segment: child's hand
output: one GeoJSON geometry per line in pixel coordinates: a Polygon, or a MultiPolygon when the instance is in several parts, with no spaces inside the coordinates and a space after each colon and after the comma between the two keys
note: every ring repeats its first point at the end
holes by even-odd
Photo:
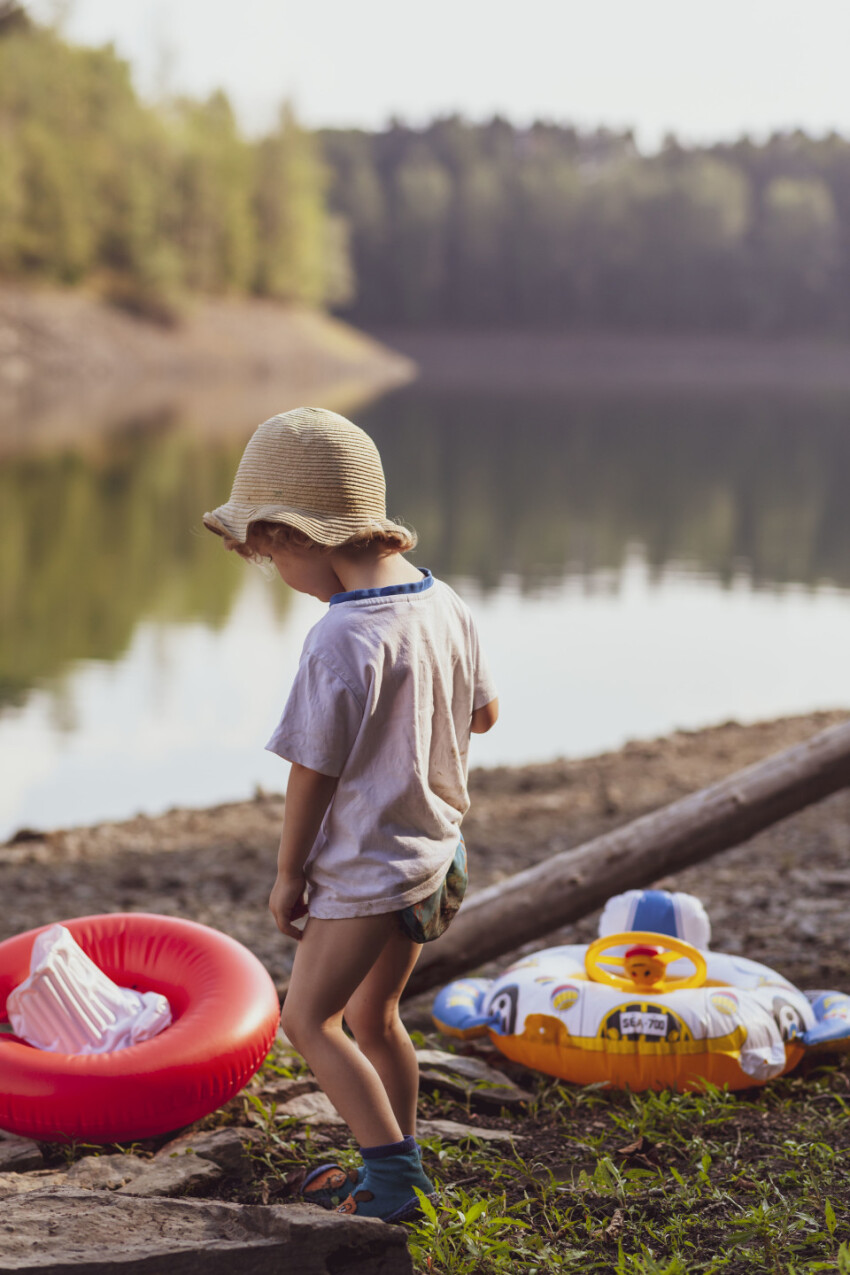
{"type": "Polygon", "coordinates": [[[288,876],[278,874],[270,895],[269,907],[278,928],[281,932],[297,940],[301,939],[303,932],[292,923],[307,914],[307,906],[305,897],[306,883],[304,875],[288,876]]]}

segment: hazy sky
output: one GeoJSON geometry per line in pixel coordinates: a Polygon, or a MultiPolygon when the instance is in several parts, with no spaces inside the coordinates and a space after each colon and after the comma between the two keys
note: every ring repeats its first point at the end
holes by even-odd
{"type": "MultiPolygon", "coordinates": [[[[712,140],[799,126],[818,134],[833,128],[850,136],[850,85],[846,52],[850,45],[849,0],[614,0],[437,0],[406,4],[396,0],[157,0],[70,0],[65,26],[70,37],[84,43],[112,42],[134,65],[138,85],[146,94],[162,83],[197,96],[223,85],[248,129],[264,128],[281,100],[289,95],[306,124],[380,126],[393,114],[418,123],[438,113],[459,112],[477,121],[498,112],[521,123],[539,116],[589,126],[636,127],[640,144],[651,149],[671,129],[683,140],[712,140]]],[[[32,0],[31,9],[42,14],[57,0],[32,0]]]]}

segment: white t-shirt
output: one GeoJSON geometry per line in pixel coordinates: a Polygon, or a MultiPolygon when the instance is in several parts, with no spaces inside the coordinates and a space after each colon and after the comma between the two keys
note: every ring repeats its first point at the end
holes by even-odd
{"type": "Polygon", "coordinates": [[[266,748],[279,756],[338,779],[337,788],[305,867],[310,915],[321,918],[341,918],[398,911],[427,897],[439,886],[458,847],[460,822],[468,807],[467,772],[472,711],[494,700],[496,693],[480,650],[477,632],[469,610],[451,588],[424,572],[420,582],[335,595],[325,616],[309,632],[284,713],[266,748]]]}

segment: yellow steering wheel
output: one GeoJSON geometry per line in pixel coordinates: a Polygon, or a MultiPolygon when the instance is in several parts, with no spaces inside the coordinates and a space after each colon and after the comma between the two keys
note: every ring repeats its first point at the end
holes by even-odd
{"type": "Polygon", "coordinates": [[[706,960],[698,949],[681,939],[649,932],[630,932],[603,936],[589,945],[585,958],[585,967],[588,978],[625,991],[647,990],[653,992],[665,992],[698,987],[704,984],[707,973],[706,960]],[[667,966],[683,956],[694,965],[694,973],[685,977],[666,977],[667,966]],[[604,952],[616,947],[628,949],[624,956],[604,956],[604,952]],[[614,974],[603,966],[617,966],[624,971],[622,975],[614,974]]]}

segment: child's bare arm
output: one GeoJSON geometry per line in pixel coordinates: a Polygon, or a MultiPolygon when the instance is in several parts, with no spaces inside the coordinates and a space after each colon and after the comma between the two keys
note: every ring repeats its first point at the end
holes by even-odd
{"type": "Polygon", "coordinates": [[[302,898],[305,888],[304,865],[317,836],[322,820],[336,788],[337,779],[307,768],[296,763],[292,763],[286,794],[284,821],[278,857],[277,876],[269,899],[269,907],[280,931],[297,939],[302,935],[292,922],[305,914],[302,898]]]}
{"type": "Polygon", "coordinates": [[[499,702],[497,698],[475,710],[472,715],[470,729],[472,733],[485,733],[493,727],[498,719],[499,709],[499,702]]]}

